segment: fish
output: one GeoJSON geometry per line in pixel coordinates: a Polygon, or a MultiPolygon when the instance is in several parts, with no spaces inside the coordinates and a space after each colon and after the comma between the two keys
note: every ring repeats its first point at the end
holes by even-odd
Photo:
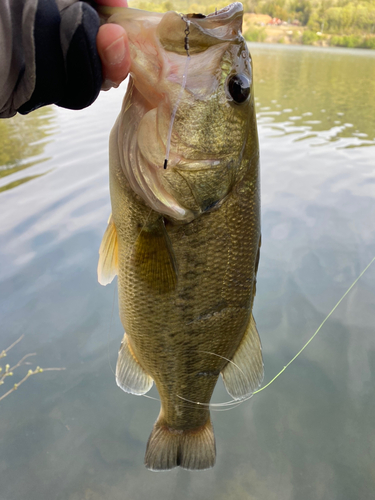
{"type": "Polygon", "coordinates": [[[145,395],[155,383],[161,402],[160,412],[147,443],[145,462],[147,468],[155,471],[170,470],[177,466],[191,470],[205,470],[215,465],[216,447],[210,412],[210,400],[220,374],[230,396],[237,401],[247,398],[259,387],[263,378],[263,365],[261,345],[252,311],[261,243],[259,149],[254,99],[252,61],[241,31],[243,16],[243,4],[236,2],[210,15],[145,12],[133,9],[112,9],[107,21],[120,24],[127,30],[131,55],[130,79],[120,113],[110,135],[109,148],[110,192],[112,211],[99,251],[98,278],[102,286],[110,283],[117,274],[120,318],[125,331],[116,366],[116,382],[126,393],[145,395]]]}

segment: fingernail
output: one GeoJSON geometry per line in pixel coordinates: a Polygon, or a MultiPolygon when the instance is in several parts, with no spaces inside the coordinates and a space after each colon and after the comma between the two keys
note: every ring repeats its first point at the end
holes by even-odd
{"type": "Polygon", "coordinates": [[[124,38],[122,35],[121,37],[114,41],[104,52],[104,57],[107,63],[108,64],[113,65],[121,63],[124,59],[126,50],[124,38]]]}
{"type": "Polygon", "coordinates": [[[120,84],[116,83],[109,79],[105,79],[102,84],[101,89],[102,90],[106,91],[111,89],[112,88],[117,88],[119,85],[120,84]]]}

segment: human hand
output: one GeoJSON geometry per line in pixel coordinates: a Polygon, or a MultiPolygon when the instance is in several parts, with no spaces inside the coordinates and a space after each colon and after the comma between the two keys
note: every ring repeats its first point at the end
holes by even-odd
{"type": "MultiPolygon", "coordinates": [[[[36,0],[31,2],[35,8],[35,15],[29,15],[30,0],[21,0],[14,2],[0,0],[0,14],[4,29],[0,29],[0,48],[4,47],[0,69],[0,118],[8,118],[17,113],[26,114],[42,106],[53,104],[70,109],[82,109],[92,104],[101,90],[117,86],[126,78],[130,68],[130,55],[127,35],[121,26],[114,24],[107,24],[100,26],[99,16],[88,2],[76,0],[36,0]]],[[[127,0],[96,0],[97,3],[110,7],[127,7],[127,0]]]]}
{"type": "MultiPolygon", "coordinates": [[[[97,36],[97,48],[102,64],[103,79],[102,90],[107,90],[112,87],[116,87],[127,77],[130,67],[130,55],[127,35],[125,31],[120,25],[112,24],[105,24],[100,27],[97,36]]],[[[127,7],[127,0],[97,0],[98,4],[111,7],[127,7]]]]}

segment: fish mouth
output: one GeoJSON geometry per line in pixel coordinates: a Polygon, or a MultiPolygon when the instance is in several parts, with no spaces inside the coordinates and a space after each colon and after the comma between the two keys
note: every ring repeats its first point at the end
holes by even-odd
{"type": "Polygon", "coordinates": [[[221,9],[207,15],[194,13],[192,14],[190,13],[182,17],[185,17],[189,19],[193,19],[198,20],[214,18],[215,21],[225,21],[231,18],[234,14],[243,13],[243,4],[239,2],[235,2],[221,9]]]}
{"type": "Polygon", "coordinates": [[[196,28],[211,37],[216,38],[216,42],[228,40],[233,40],[237,36],[239,31],[242,31],[243,9],[242,3],[238,2],[234,2],[227,6],[206,16],[202,14],[190,14],[182,15],[182,19],[186,22],[187,21],[196,26],[196,28]]]}

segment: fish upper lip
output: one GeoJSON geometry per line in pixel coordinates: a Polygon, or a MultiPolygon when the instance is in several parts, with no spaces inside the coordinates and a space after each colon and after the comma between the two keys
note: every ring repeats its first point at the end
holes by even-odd
{"type": "Polygon", "coordinates": [[[205,19],[209,18],[209,19],[213,18],[216,20],[224,20],[231,17],[233,14],[238,12],[243,11],[243,7],[242,3],[238,2],[235,2],[215,12],[208,14],[205,19]]]}

